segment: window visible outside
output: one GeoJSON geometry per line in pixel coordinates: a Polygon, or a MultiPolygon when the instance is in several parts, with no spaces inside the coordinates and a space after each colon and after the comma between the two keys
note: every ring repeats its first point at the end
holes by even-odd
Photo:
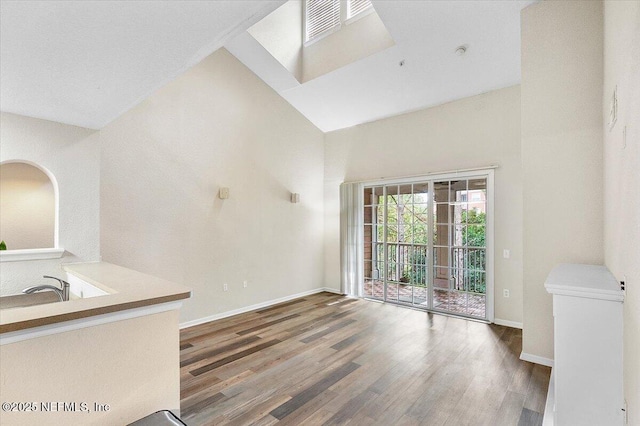
{"type": "Polygon", "coordinates": [[[346,7],[343,8],[343,3],[339,0],[306,0],[305,7],[305,42],[307,43],[318,40],[323,37],[335,31],[339,30],[343,23],[364,13],[372,9],[371,0],[349,0],[345,3],[346,7]]]}
{"type": "Polygon", "coordinates": [[[372,7],[370,0],[349,0],[347,3],[347,14],[346,19],[348,20],[355,17],[360,14],[368,10],[372,7]]]}

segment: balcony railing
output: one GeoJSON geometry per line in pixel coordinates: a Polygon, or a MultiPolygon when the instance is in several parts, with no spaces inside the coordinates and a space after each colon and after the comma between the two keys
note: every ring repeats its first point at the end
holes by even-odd
{"type": "MultiPolygon", "coordinates": [[[[485,273],[486,257],[486,249],[482,247],[436,247],[434,249],[434,279],[436,287],[475,293],[486,293],[486,277],[485,273]]],[[[382,261],[385,257],[382,245],[378,245],[377,252],[371,252],[371,259],[365,259],[365,278],[372,279],[381,279],[386,276],[387,282],[393,282],[415,286],[426,287],[428,279],[428,246],[408,243],[387,243],[387,262],[382,261]]]]}

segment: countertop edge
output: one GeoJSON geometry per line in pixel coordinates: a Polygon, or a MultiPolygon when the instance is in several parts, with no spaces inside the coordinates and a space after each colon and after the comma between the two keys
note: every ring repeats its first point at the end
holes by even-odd
{"type": "Polygon", "coordinates": [[[605,265],[571,264],[565,264],[555,266],[545,280],[544,286],[547,292],[556,295],[570,296],[624,302],[624,292],[618,288],[618,282],[605,265]]]}
{"type": "Polygon", "coordinates": [[[62,265],[62,271],[76,276],[109,293],[105,295],[49,304],[10,309],[6,310],[0,320],[0,335],[47,326],[140,308],[183,300],[191,297],[191,289],[182,285],[161,278],[116,265],[105,262],[91,262],[87,263],[62,265]]]}
{"type": "Polygon", "coordinates": [[[76,311],[13,322],[6,324],[0,324],[0,334],[23,330],[80,319],[116,312],[180,300],[187,299],[190,297],[190,292],[176,294],[122,303],[92,308],[76,311]]]}

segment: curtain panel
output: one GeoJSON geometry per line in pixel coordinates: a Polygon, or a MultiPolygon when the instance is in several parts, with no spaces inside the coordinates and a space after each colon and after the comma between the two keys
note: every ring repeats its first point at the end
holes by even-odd
{"type": "Polygon", "coordinates": [[[340,187],[340,221],[341,269],[341,292],[349,296],[362,297],[362,286],[364,270],[363,261],[364,256],[363,243],[363,226],[364,216],[363,212],[364,200],[363,189],[364,185],[361,183],[343,183],[340,187]]]}

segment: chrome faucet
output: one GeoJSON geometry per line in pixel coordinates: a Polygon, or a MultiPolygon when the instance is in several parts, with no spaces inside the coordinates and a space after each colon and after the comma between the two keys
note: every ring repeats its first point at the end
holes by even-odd
{"type": "Polygon", "coordinates": [[[70,284],[62,279],[46,275],[42,277],[56,280],[61,284],[61,288],[56,287],[52,285],[42,285],[29,287],[21,291],[26,294],[30,294],[38,291],[45,290],[51,290],[55,292],[59,297],[61,301],[68,301],[69,299],[70,284]]]}

